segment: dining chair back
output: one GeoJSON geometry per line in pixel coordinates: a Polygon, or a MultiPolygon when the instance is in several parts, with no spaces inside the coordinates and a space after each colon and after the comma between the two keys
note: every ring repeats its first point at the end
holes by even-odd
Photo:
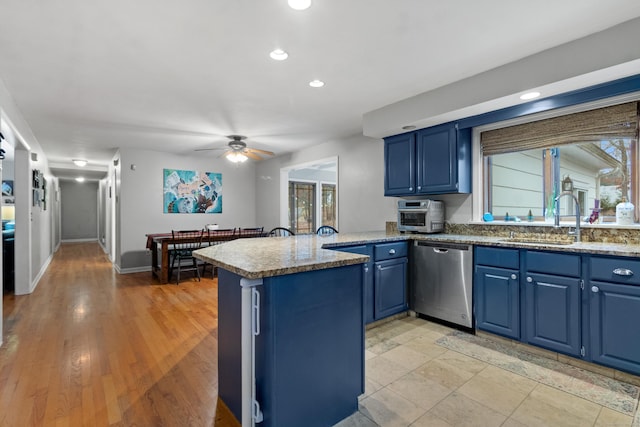
{"type": "Polygon", "coordinates": [[[200,230],[172,230],[171,264],[169,275],[171,277],[173,270],[177,268],[177,277],[176,284],[179,284],[181,272],[188,271],[195,271],[199,282],[201,278],[196,258],[193,255],[193,251],[201,248],[204,232],[203,228],[200,230]]]}
{"type": "Polygon", "coordinates": [[[268,234],[269,237],[277,237],[294,236],[295,234],[294,232],[287,228],[283,227],[274,227],[268,234]]]}
{"type": "Polygon", "coordinates": [[[331,226],[327,225],[323,225],[318,228],[316,232],[317,235],[331,235],[335,233],[338,233],[338,230],[331,226]]]}
{"type": "MultiPolygon", "coordinates": [[[[238,228],[232,228],[230,229],[221,229],[211,230],[207,229],[203,238],[203,245],[210,246],[218,245],[225,242],[229,241],[234,240],[238,237],[238,228]]],[[[202,274],[204,277],[207,266],[211,266],[211,275],[212,279],[215,277],[216,269],[212,264],[203,261],[202,266],[202,274]]]]}
{"type": "Polygon", "coordinates": [[[264,237],[264,227],[256,227],[252,228],[240,228],[239,231],[239,237],[242,238],[263,237],[264,237]]]}

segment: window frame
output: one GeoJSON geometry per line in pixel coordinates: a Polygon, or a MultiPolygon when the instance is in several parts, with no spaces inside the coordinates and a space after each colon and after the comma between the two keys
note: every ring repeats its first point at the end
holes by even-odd
{"type": "MultiPolygon", "coordinates": [[[[490,174],[487,166],[490,161],[482,155],[480,137],[482,132],[556,117],[629,102],[640,101],[640,91],[630,93],[599,100],[546,111],[479,126],[472,128],[472,162],[473,166],[472,201],[472,222],[484,222],[482,218],[487,208],[486,194],[489,194],[490,174]]],[[[541,225],[541,222],[536,222],[535,225],[541,225]]],[[[640,227],[640,224],[635,224],[634,227],[640,227]]],[[[605,224],[589,224],[595,226],[605,224]]],[[[634,174],[640,174],[637,169],[634,174]]],[[[636,147],[640,142],[636,141],[636,147]]]]}

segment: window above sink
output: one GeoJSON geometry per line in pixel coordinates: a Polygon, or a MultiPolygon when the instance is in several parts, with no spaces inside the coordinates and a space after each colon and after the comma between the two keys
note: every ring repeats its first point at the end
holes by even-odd
{"type": "MultiPolygon", "coordinates": [[[[552,223],[556,207],[553,200],[564,190],[569,189],[579,202],[582,224],[592,222],[592,226],[616,226],[616,205],[625,199],[635,205],[635,227],[639,228],[640,188],[640,152],[637,139],[639,94],[633,94],[622,100],[608,100],[609,105],[587,105],[575,106],[560,112],[548,112],[506,122],[493,124],[474,129],[476,179],[483,184],[474,188],[474,222],[480,222],[484,213],[489,212],[497,221],[539,224],[552,223]]],[[[559,201],[559,212],[563,223],[572,221],[576,214],[573,199],[566,196],[559,201]]]]}

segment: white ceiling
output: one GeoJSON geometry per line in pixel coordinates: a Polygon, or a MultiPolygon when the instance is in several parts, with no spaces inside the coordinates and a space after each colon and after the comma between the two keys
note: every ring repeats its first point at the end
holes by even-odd
{"type": "MultiPolygon", "coordinates": [[[[2,0],[0,30],[0,77],[56,170],[74,169],[71,158],[87,158],[93,165],[106,166],[119,146],[189,155],[196,149],[226,146],[226,134],[246,134],[248,145],[280,154],[323,142],[362,133],[362,117],[364,113],[610,27],[640,15],[639,0],[548,0],[528,1],[506,0],[315,0],[311,8],[302,12],[289,9],[286,0],[196,0],[192,1],[144,0],[80,1],[2,0]],[[276,63],[268,55],[276,46],[289,52],[289,60],[276,63]],[[307,82],[317,78],[327,82],[325,88],[311,89],[307,82]]],[[[214,159],[220,152],[205,152],[214,159]]]]}

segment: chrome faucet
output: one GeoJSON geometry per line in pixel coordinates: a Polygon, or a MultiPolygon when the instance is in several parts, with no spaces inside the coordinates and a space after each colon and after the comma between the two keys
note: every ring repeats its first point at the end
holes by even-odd
{"type": "Polygon", "coordinates": [[[580,205],[578,200],[576,196],[571,192],[563,192],[554,199],[555,215],[555,220],[554,227],[560,227],[560,214],[559,201],[561,197],[566,196],[570,196],[574,199],[575,203],[576,219],[575,229],[572,231],[570,226],[568,234],[574,236],[576,242],[581,242],[580,231],[580,205]]]}

